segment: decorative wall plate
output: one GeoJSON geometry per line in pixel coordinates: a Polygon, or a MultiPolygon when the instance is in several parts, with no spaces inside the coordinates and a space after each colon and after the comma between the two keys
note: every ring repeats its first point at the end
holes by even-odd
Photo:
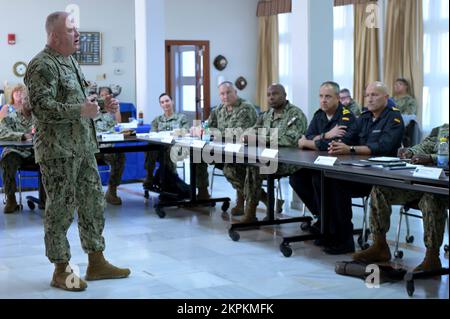
{"type": "Polygon", "coordinates": [[[244,90],[247,85],[247,80],[243,77],[241,76],[236,80],[235,85],[239,90],[244,90]]]}
{"type": "Polygon", "coordinates": [[[222,55],[218,55],[215,59],[213,63],[216,69],[220,71],[224,70],[226,67],[228,63],[227,59],[223,56],[222,55]]]}

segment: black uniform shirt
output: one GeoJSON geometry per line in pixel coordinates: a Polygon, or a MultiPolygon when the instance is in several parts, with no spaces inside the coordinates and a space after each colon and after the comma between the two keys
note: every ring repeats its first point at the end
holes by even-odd
{"type": "MultiPolygon", "coordinates": [[[[346,144],[350,142],[351,132],[350,128],[356,124],[356,118],[352,112],[341,104],[339,103],[335,113],[332,118],[328,120],[326,113],[320,109],[316,111],[313,118],[308,127],[307,131],[305,135],[308,140],[312,140],[316,136],[329,131],[337,125],[343,125],[347,126],[347,133],[340,139],[346,144]]],[[[332,141],[327,139],[319,139],[314,142],[318,150],[325,151],[328,149],[328,144],[332,141]]]]}
{"type": "Polygon", "coordinates": [[[371,155],[382,156],[396,156],[399,147],[400,147],[404,132],[404,125],[401,114],[397,108],[393,107],[386,107],[377,119],[373,122],[373,116],[372,112],[368,111],[363,112],[357,120],[351,135],[352,145],[366,145],[371,151],[371,155]]]}

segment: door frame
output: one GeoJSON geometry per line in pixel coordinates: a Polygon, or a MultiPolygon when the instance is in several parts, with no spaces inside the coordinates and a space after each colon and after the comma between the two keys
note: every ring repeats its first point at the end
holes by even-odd
{"type": "MultiPolygon", "coordinates": [[[[165,40],[165,88],[168,93],[172,92],[171,77],[170,48],[174,45],[184,45],[203,46],[205,47],[205,51],[203,55],[203,69],[204,77],[203,81],[204,93],[204,101],[203,118],[208,119],[210,111],[210,57],[210,42],[206,40],[165,40]]],[[[196,103],[196,109],[197,111],[199,104],[199,100],[196,103]]],[[[199,115],[196,110],[196,119],[198,119],[199,115]]]]}

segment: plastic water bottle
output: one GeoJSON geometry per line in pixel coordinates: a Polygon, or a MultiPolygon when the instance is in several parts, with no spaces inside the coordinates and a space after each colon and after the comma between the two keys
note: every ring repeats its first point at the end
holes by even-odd
{"type": "Polygon", "coordinates": [[[144,115],[142,109],[140,112],[139,110],[138,117],[138,125],[141,126],[144,124],[144,115]]]}
{"type": "Polygon", "coordinates": [[[448,167],[448,163],[449,155],[448,145],[447,138],[443,137],[441,139],[440,137],[440,142],[438,146],[437,159],[437,166],[441,168],[445,168],[448,167]]]}
{"type": "Polygon", "coordinates": [[[208,142],[210,141],[210,131],[208,121],[205,121],[203,125],[203,131],[202,140],[208,142]]]}

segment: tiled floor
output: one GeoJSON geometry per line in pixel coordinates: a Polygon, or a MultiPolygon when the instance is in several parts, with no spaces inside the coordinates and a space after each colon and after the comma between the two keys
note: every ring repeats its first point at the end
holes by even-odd
{"type": "MultiPolygon", "coordinates": [[[[240,242],[233,242],[228,236],[229,221],[222,219],[220,208],[198,208],[194,209],[172,208],[166,209],[167,215],[165,219],[159,219],[151,207],[158,198],[152,197],[149,203],[145,204],[140,184],[126,184],[118,189],[124,203],[122,207],[108,206],[105,213],[106,223],[104,234],[107,245],[105,253],[109,260],[118,265],[130,267],[133,273],[129,279],[89,282],[87,291],[79,293],[70,293],[49,287],[53,267],[46,258],[44,248],[42,211],[30,211],[26,206],[22,212],[11,215],[0,214],[0,298],[284,298],[288,299],[319,298],[382,298],[386,299],[407,298],[404,282],[382,284],[379,288],[368,289],[362,280],[334,274],[335,261],[350,260],[349,255],[328,256],[310,242],[292,244],[294,252],[290,258],[284,257],[278,249],[282,235],[295,235],[301,232],[297,224],[269,227],[241,233],[240,242]]],[[[411,245],[403,244],[404,257],[399,263],[411,268],[421,262],[425,250],[423,245],[421,219],[412,219],[411,224],[416,241],[411,245]]],[[[414,298],[449,298],[449,277],[445,276],[439,279],[417,280],[414,298]]],[[[72,264],[79,267],[81,274],[85,273],[88,258],[81,249],[75,222],[69,231],[68,237],[72,246],[72,264]]],[[[215,196],[229,196],[234,193],[222,177],[215,180],[215,196]]],[[[389,236],[392,245],[398,218],[396,207],[389,236]]],[[[362,214],[360,209],[355,209],[354,224],[360,227],[362,214]]],[[[288,202],[291,197],[287,181],[283,181],[283,191],[288,202]]],[[[299,211],[288,209],[288,203],[284,207],[285,215],[300,215],[299,211]]],[[[264,209],[260,205],[258,217],[264,218],[264,209]]],[[[444,257],[442,251],[441,258],[444,264],[448,266],[448,257],[444,257]]],[[[447,234],[444,242],[449,242],[447,234]]]]}

